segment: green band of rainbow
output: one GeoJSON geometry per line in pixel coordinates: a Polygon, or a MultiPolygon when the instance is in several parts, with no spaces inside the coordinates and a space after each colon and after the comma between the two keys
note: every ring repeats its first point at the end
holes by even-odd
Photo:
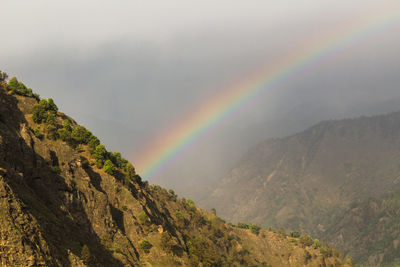
{"type": "Polygon", "coordinates": [[[193,113],[186,117],[176,126],[162,135],[153,143],[151,147],[141,154],[140,158],[135,161],[137,168],[145,179],[151,180],[166,166],[175,160],[186,149],[208,131],[219,124],[222,120],[231,116],[242,107],[279,86],[300,76],[307,70],[315,67],[324,60],[334,55],[345,48],[371,37],[378,32],[399,25],[399,6],[378,12],[371,16],[366,16],[361,19],[346,23],[314,41],[309,42],[296,50],[282,57],[277,62],[270,62],[231,85],[220,91],[220,93],[205,103],[193,113]]]}

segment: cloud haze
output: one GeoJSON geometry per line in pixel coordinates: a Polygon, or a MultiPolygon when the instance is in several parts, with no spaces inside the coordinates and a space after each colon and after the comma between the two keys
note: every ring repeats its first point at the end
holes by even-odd
{"type": "MultiPolygon", "coordinates": [[[[71,115],[98,135],[111,150],[121,151],[134,163],[140,152],[148,146],[159,134],[178,122],[197,106],[211,98],[228,83],[238,79],[261,64],[290,52],[309,39],[315,38],[354,18],[375,12],[386,5],[400,8],[400,3],[393,1],[329,1],[325,0],[285,1],[108,1],[52,1],[48,0],[26,1],[7,0],[2,2],[0,68],[17,77],[45,97],[53,97],[61,110],[71,115]]],[[[399,71],[400,67],[400,27],[396,26],[379,32],[370,38],[339,53],[293,83],[285,86],[269,96],[256,102],[203,137],[183,156],[154,181],[189,194],[194,181],[208,181],[218,179],[251,146],[268,137],[290,134],[320,120],[372,114],[400,109],[399,71]]]]}

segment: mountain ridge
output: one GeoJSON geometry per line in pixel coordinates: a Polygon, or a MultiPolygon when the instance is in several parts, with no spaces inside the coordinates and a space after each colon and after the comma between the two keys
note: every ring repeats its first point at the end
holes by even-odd
{"type": "Polygon", "coordinates": [[[21,266],[211,266],[313,266],[325,265],[348,266],[337,251],[328,246],[313,246],[311,237],[305,235],[301,238],[254,227],[250,230],[227,224],[216,215],[205,212],[194,205],[193,201],[177,197],[174,192],[142,181],[135,173],[133,167],[116,152],[108,152],[96,137],[69,117],[59,111],[52,99],[44,100],[13,78],[7,84],[0,80],[0,257],[2,265],[21,266]]]}
{"type": "MultiPolygon", "coordinates": [[[[340,224],[340,217],[344,215],[355,202],[362,203],[371,197],[377,198],[395,191],[399,186],[400,171],[398,162],[400,162],[400,112],[393,112],[389,114],[349,119],[323,121],[299,133],[283,138],[269,139],[250,150],[221,180],[209,199],[204,200],[199,204],[206,208],[216,207],[222,216],[235,223],[246,220],[267,227],[283,227],[287,229],[299,229],[320,238],[327,238],[337,247],[346,251],[347,255],[352,255],[352,243],[347,239],[348,244],[339,243],[336,238],[339,232],[325,233],[335,223],[340,224]]],[[[356,252],[355,260],[361,260],[367,264],[369,258],[356,252]]],[[[372,264],[381,264],[383,261],[372,259],[375,255],[370,255],[372,264]]]]}

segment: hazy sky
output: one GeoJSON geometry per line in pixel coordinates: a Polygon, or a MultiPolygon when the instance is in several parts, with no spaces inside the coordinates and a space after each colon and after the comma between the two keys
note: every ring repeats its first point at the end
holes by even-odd
{"type": "MultiPolygon", "coordinates": [[[[358,18],[371,16],[383,8],[400,9],[400,1],[349,0],[257,1],[214,0],[190,1],[123,1],[75,0],[71,1],[37,0],[2,0],[1,4],[0,69],[18,78],[44,97],[53,97],[59,108],[93,131],[110,150],[120,151],[133,162],[159,135],[216,94],[228,83],[236,80],[257,68],[261,64],[288,54],[310,39],[315,39],[358,18]]],[[[252,145],[271,136],[282,136],[303,129],[320,120],[372,114],[400,109],[400,25],[380,30],[374,35],[338,53],[295,81],[238,113],[201,138],[191,149],[153,181],[168,187],[176,187],[180,193],[193,191],[197,181],[218,180],[252,145]]]]}

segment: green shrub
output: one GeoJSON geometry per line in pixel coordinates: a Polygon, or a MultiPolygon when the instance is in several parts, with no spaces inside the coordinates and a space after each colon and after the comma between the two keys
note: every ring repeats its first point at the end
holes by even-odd
{"type": "Polygon", "coordinates": [[[184,218],[183,214],[178,210],[175,211],[175,216],[176,216],[178,220],[183,220],[184,218]]]}
{"type": "Polygon", "coordinates": [[[129,161],[123,169],[124,174],[129,178],[132,180],[134,180],[136,175],[135,169],[131,163],[129,161]]]}
{"type": "Polygon", "coordinates": [[[29,97],[33,97],[34,95],[33,90],[30,88],[28,88],[28,91],[27,96],[29,97]]]}
{"type": "Polygon", "coordinates": [[[143,211],[140,214],[139,212],[138,219],[140,224],[144,225],[149,223],[150,221],[150,220],[147,214],[143,211]]]}
{"type": "Polygon", "coordinates": [[[176,202],[177,201],[177,197],[178,197],[176,193],[175,194],[174,190],[171,189],[168,191],[170,195],[169,196],[170,199],[176,202]]]}
{"type": "Polygon", "coordinates": [[[251,232],[254,234],[258,235],[260,231],[261,227],[257,225],[253,224],[251,224],[250,227],[251,232]]]}
{"type": "Polygon", "coordinates": [[[39,127],[36,127],[34,131],[33,130],[33,134],[35,135],[35,137],[41,140],[43,139],[43,134],[41,132],[39,127]]]}
{"type": "Polygon", "coordinates": [[[9,81],[8,86],[8,90],[12,90],[10,91],[14,94],[17,94],[25,96],[28,96],[28,89],[22,82],[18,82],[17,78],[16,77],[12,77],[9,81]]]}
{"type": "Polygon", "coordinates": [[[300,239],[300,243],[306,246],[311,246],[313,244],[313,240],[310,235],[302,235],[300,239]]]}
{"type": "Polygon", "coordinates": [[[220,260],[221,258],[211,246],[200,236],[196,236],[186,243],[187,248],[188,250],[191,263],[191,266],[200,266],[200,264],[203,266],[224,266],[220,260]]]}
{"type": "MultiPolygon", "coordinates": [[[[58,108],[57,107],[54,103],[52,99],[49,99],[49,101],[43,99],[39,101],[39,103],[33,106],[33,114],[32,118],[35,123],[39,123],[46,122],[48,117],[51,116],[55,117],[57,113],[58,108]]],[[[50,119],[53,120],[53,118],[50,119]]]]}
{"type": "Polygon", "coordinates": [[[19,90],[15,93],[25,96],[28,96],[28,89],[23,83],[19,82],[18,89],[19,90]]]}
{"type": "Polygon", "coordinates": [[[321,247],[320,241],[318,239],[314,239],[313,246],[314,249],[318,249],[317,248],[321,247]]]}
{"type": "Polygon", "coordinates": [[[173,245],[173,241],[171,237],[168,232],[163,232],[162,234],[161,232],[160,245],[161,247],[165,252],[170,253],[172,250],[173,245]]]}
{"type": "Polygon", "coordinates": [[[324,257],[328,257],[332,256],[332,251],[328,248],[320,247],[320,252],[324,257]]]}
{"type": "Polygon", "coordinates": [[[63,121],[63,128],[70,132],[72,131],[72,126],[71,128],[70,121],[67,119],[63,121]]]}
{"type": "Polygon", "coordinates": [[[97,163],[100,163],[100,166],[103,166],[105,159],[106,161],[107,150],[106,150],[104,145],[101,144],[97,146],[96,147],[93,153],[93,157],[95,158],[97,163]]]}
{"type": "Polygon", "coordinates": [[[58,110],[58,108],[51,97],[50,99],[49,97],[48,102],[47,109],[50,111],[52,111],[56,113],[58,110]]]}
{"type": "Polygon", "coordinates": [[[100,145],[100,141],[96,136],[92,135],[89,140],[88,144],[90,152],[93,154],[97,146],[100,145]]]}
{"type": "Polygon", "coordinates": [[[71,136],[71,132],[69,131],[65,128],[60,128],[62,129],[58,129],[58,135],[61,140],[66,142],[70,142],[72,140],[71,136]]]}
{"type": "Polygon", "coordinates": [[[55,126],[57,125],[56,123],[56,119],[54,114],[53,113],[49,113],[46,118],[46,125],[51,125],[55,126]]]}
{"type": "Polygon", "coordinates": [[[294,231],[290,232],[290,237],[297,238],[301,237],[300,236],[300,233],[297,231],[294,231]]]}
{"type": "Polygon", "coordinates": [[[81,258],[85,264],[89,264],[90,263],[92,258],[91,253],[89,248],[86,244],[84,245],[83,246],[81,252],[81,258]]]}
{"type": "Polygon", "coordinates": [[[8,90],[12,91],[12,93],[17,93],[19,89],[19,83],[16,77],[13,77],[9,80],[8,85],[8,90]]]}
{"type": "Polygon", "coordinates": [[[122,208],[123,211],[127,211],[128,207],[127,209],[127,206],[123,205],[122,208]]]}
{"type": "Polygon", "coordinates": [[[247,223],[245,223],[239,222],[237,225],[238,228],[247,229],[251,228],[249,227],[251,226],[247,223]]]}
{"type": "Polygon", "coordinates": [[[355,264],[353,259],[351,259],[353,258],[349,256],[347,257],[346,258],[346,263],[350,265],[350,266],[354,266],[354,264],[355,264]]]}
{"type": "Polygon", "coordinates": [[[103,169],[107,174],[112,175],[113,175],[115,171],[115,167],[111,160],[106,160],[104,163],[103,169]]]}
{"type": "Polygon", "coordinates": [[[188,241],[186,245],[187,246],[189,255],[191,256],[193,255],[195,251],[195,247],[193,245],[192,241],[188,241]]]}
{"type": "Polygon", "coordinates": [[[77,126],[72,129],[71,138],[80,144],[87,144],[89,141],[91,136],[92,136],[91,132],[86,129],[85,127],[81,126],[77,126]]]}
{"type": "Polygon", "coordinates": [[[41,99],[39,103],[34,105],[33,108],[33,114],[32,118],[34,122],[39,124],[43,122],[47,119],[47,111],[46,113],[47,106],[47,102],[45,99],[41,99]]]}
{"type": "Polygon", "coordinates": [[[49,124],[50,125],[46,125],[45,128],[46,137],[51,140],[57,140],[58,136],[58,134],[57,127],[53,125],[49,124]]]}
{"type": "Polygon", "coordinates": [[[162,187],[156,184],[154,184],[150,186],[153,190],[157,191],[161,191],[162,188],[160,188],[162,187]]]}
{"type": "MultiPolygon", "coordinates": [[[[9,81],[6,90],[10,91],[14,94],[16,94],[24,96],[36,98],[39,102],[40,98],[39,95],[33,93],[32,89],[31,88],[27,88],[22,82],[18,82],[17,78],[16,77],[12,77],[9,81]]],[[[1,70],[0,72],[0,81],[4,81],[5,80],[1,80],[1,70]]],[[[8,74],[3,73],[6,75],[8,74]]]]}
{"type": "Polygon", "coordinates": [[[39,101],[40,103],[41,98],[40,100],[40,95],[36,93],[33,93],[32,97],[36,99],[38,103],[39,101]]]}
{"type": "Polygon", "coordinates": [[[118,167],[121,168],[125,167],[128,161],[122,158],[120,152],[110,152],[109,155],[110,160],[118,167]]]}
{"type": "Polygon", "coordinates": [[[147,240],[142,240],[140,243],[140,247],[145,253],[149,253],[151,248],[154,246],[147,240]]]}
{"type": "Polygon", "coordinates": [[[207,219],[204,215],[201,215],[200,218],[200,223],[203,225],[211,225],[211,221],[207,219]]]}

